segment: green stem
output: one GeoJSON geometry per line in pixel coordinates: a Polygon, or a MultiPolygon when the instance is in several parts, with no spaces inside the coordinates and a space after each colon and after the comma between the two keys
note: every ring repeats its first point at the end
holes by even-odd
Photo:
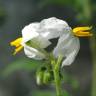
{"type": "Polygon", "coordinates": [[[62,96],[61,86],[61,82],[59,74],[60,66],[62,59],[62,58],[63,57],[59,56],[57,61],[55,62],[54,63],[53,71],[54,73],[54,77],[56,88],[56,90],[57,96],[62,96]]]}
{"type": "Polygon", "coordinates": [[[54,77],[56,86],[56,90],[57,96],[62,96],[61,91],[61,84],[59,75],[58,70],[54,70],[54,77]]]}

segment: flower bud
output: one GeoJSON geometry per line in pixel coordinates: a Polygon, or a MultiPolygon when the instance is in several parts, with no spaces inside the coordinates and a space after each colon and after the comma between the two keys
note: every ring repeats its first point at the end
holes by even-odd
{"type": "Polygon", "coordinates": [[[43,82],[44,84],[48,84],[51,80],[51,76],[50,72],[46,71],[44,73],[43,82]]]}
{"type": "Polygon", "coordinates": [[[43,71],[39,71],[38,73],[37,71],[36,77],[36,81],[38,85],[42,85],[43,83],[43,78],[44,72],[43,71]]]}

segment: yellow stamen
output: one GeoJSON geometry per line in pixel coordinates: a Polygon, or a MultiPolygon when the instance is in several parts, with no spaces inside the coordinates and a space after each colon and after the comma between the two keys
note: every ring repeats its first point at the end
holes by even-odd
{"type": "Polygon", "coordinates": [[[73,29],[73,32],[75,36],[82,37],[88,37],[93,35],[91,34],[93,33],[87,32],[93,28],[91,27],[77,27],[73,29]]]}
{"type": "Polygon", "coordinates": [[[11,46],[17,46],[22,44],[20,44],[22,40],[21,36],[20,38],[18,38],[15,40],[11,42],[10,43],[11,46]]]}
{"type": "Polygon", "coordinates": [[[83,31],[90,30],[93,28],[91,27],[77,27],[73,29],[73,31],[74,33],[79,31],[83,31]]]}
{"type": "Polygon", "coordinates": [[[11,42],[10,43],[11,46],[15,46],[16,48],[14,54],[13,52],[14,55],[20,51],[23,47],[21,44],[22,40],[21,36],[20,38],[18,38],[15,40],[11,42]]]}
{"type": "Polygon", "coordinates": [[[20,46],[16,48],[14,53],[12,54],[14,55],[20,51],[23,47],[24,46],[20,46]]]}

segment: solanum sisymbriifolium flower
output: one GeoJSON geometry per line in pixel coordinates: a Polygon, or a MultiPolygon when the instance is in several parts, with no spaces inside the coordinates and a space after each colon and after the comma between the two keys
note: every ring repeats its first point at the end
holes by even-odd
{"type": "Polygon", "coordinates": [[[36,59],[37,60],[48,59],[48,57],[49,51],[48,53],[45,49],[51,45],[52,45],[52,42],[49,40],[56,38],[58,39],[58,41],[56,45],[50,53],[53,53],[54,58],[58,58],[59,55],[62,55],[64,59],[61,65],[63,66],[72,64],[75,59],[78,52],[80,48],[80,44],[79,39],[78,37],[82,37],[91,36],[90,32],[87,32],[92,28],[90,27],[77,27],[73,29],[69,26],[67,22],[63,20],[55,18],[56,17],[50,17],[52,18],[44,19],[40,22],[35,22],[30,24],[26,26],[22,29],[22,37],[19,38],[11,42],[11,45],[16,47],[14,54],[15,54],[21,50],[24,46],[24,51],[26,55],[30,58],[36,59]]]}

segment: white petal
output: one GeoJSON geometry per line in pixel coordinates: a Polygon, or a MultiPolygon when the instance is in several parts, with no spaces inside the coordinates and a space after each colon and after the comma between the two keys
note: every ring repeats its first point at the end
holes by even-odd
{"type": "Polygon", "coordinates": [[[65,56],[67,50],[69,49],[70,45],[69,43],[74,41],[72,41],[72,37],[69,33],[67,34],[62,35],[59,39],[56,47],[54,48],[53,53],[56,58],[57,58],[59,54],[62,54],[62,56],[65,56]],[[68,47],[68,45],[69,45],[69,46],[68,47]]]}
{"type": "Polygon", "coordinates": [[[37,37],[32,39],[31,41],[35,44],[39,46],[39,48],[44,48],[48,47],[51,43],[50,41],[40,35],[38,36],[37,37]]]}
{"type": "Polygon", "coordinates": [[[48,28],[56,28],[56,25],[58,27],[57,25],[62,25],[60,26],[59,27],[62,27],[63,24],[63,26],[67,27],[68,26],[67,22],[64,21],[60,19],[58,19],[55,17],[50,17],[52,18],[44,19],[42,20],[40,24],[41,27],[48,28]]]}
{"type": "Polygon", "coordinates": [[[64,61],[63,59],[62,66],[60,67],[71,65],[75,59],[77,54],[77,51],[75,49],[73,52],[68,55],[65,59],[64,61]]]}
{"type": "Polygon", "coordinates": [[[27,57],[31,58],[35,58],[36,56],[36,54],[35,53],[31,51],[26,48],[24,48],[24,51],[27,56],[27,57]]]}
{"type": "Polygon", "coordinates": [[[59,38],[57,45],[54,49],[53,52],[56,58],[57,56],[58,58],[59,53],[60,54],[65,55],[65,53],[67,49],[68,48],[64,49],[64,46],[65,48],[67,44],[68,46],[68,42],[72,40],[69,39],[73,37],[70,36],[70,34],[65,34],[59,38]],[[63,54],[62,53],[63,51],[63,54]]]}
{"type": "Polygon", "coordinates": [[[39,36],[39,32],[38,34],[37,30],[39,26],[39,23],[34,23],[30,24],[24,27],[22,31],[23,42],[27,42],[27,41],[31,40],[31,39],[36,37],[39,36]]]}
{"type": "Polygon", "coordinates": [[[38,50],[26,45],[24,45],[24,50],[25,54],[30,58],[33,58],[37,60],[40,60],[45,58],[45,55],[42,53],[38,51],[38,50]]]}
{"type": "Polygon", "coordinates": [[[40,26],[39,33],[44,37],[48,39],[56,38],[57,37],[62,36],[62,35],[67,33],[70,32],[71,29],[70,28],[66,22],[62,20],[58,19],[54,17],[46,19],[45,19],[41,21],[40,26]]]}
{"type": "Polygon", "coordinates": [[[53,52],[53,53],[56,58],[61,54],[63,57],[67,58],[63,61],[62,65],[63,64],[62,66],[66,65],[70,65],[74,60],[80,48],[80,44],[79,39],[73,36],[73,37],[69,35],[67,35],[64,39],[63,37],[65,36],[62,36],[59,40],[57,45],[53,52]]]}

